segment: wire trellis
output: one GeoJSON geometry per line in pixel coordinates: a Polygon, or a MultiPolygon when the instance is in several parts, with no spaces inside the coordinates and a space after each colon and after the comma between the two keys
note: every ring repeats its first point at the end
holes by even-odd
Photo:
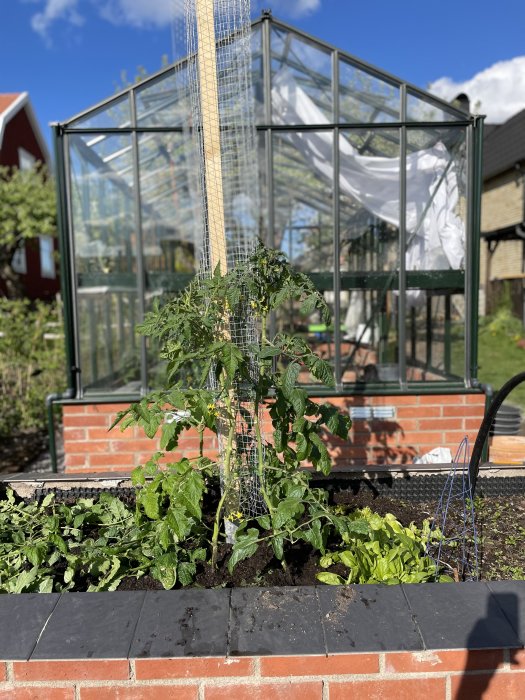
{"type": "MultiPolygon", "coordinates": [[[[210,276],[219,265],[221,274],[234,270],[237,265],[246,261],[255,250],[259,236],[259,199],[258,166],[251,67],[252,63],[251,46],[250,0],[184,0],[184,21],[187,57],[185,67],[191,113],[191,130],[187,131],[196,174],[195,217],[197,224],[196,244],[199,261],[199,276],[210,276]]],[[[266,512],[257,466],[259,458],[255,432],[255,397],[253,389],[236,384],[228,397],[221,396],[220,380],[212,369],[208,385],[217,395],[219,415],[223,417],[219,426],[219,447],[222,461],[226,450],[226,437],[231,414],[235,416],[236,427],[233,451],[233,468],[238,480],[237,496],[239,508],[245,516],[254,517],[266,512]]],[[[259,329],[246,293],[242,310],[234,317],[225,313],[223,324],[216,331],[235,343],[245,355],[259,340],[259,329]]],[[[258,366],[254,357],[251,362],[251,378],[255,384],[258,378],[258,366]]],[[[262,424],[262,408],[258,408],[258,420],[262,424]]]]}
{"type": "Polygon", "coordinates": [[[437,576],[444,568],[450,571],[456,581],[474,581],[479,579],[478,552],[478,541],[475,520],[475,516],[469,472],[470,452],[468,437],[465,437],[459,445],[438,503],[427,548],[427,554],[434,560],[437,576]]]}

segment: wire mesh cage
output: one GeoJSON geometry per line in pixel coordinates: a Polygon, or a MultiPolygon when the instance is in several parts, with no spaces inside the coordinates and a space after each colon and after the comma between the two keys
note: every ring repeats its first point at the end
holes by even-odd
{"type": "Polygon", "coordinates": [[[469,473],[470,451],[468,438],[466,436],[460,444],[454,458],[437,506],[427,550],[428,555],[435,561],[436,575],[444,569],[451,573],[456,581],[474,581],[479,579],[478,552],[478,542],[471,482],[469,473]]]}

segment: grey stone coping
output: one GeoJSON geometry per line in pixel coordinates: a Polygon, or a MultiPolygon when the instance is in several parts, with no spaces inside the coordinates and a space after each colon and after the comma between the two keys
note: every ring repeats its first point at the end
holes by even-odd
{"type": "Polygon", "coordinates": [[[172,591],[1,595],[0,600],[0,660],[57,659],[157,658],[166,657],[295,655],[447,649],[523,648],[525,639],[525,580],[453,584],[369,585],[217,589],[187,589],[172,591]]]}

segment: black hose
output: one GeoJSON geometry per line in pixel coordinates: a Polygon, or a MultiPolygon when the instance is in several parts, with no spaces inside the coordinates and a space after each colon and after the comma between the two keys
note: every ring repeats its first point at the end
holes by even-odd
{"type": "Polygon", "coordinates": [[[513,377],[505,383],[501,389],[495,393],[493,400],[480,426],[473,450],[469,466],[469,474],[472,498],[474,496],[479,470],[479,465],[485,443],[488,437],[489,432],[496,415],[504,400],[513,389],[525,380],[525,372],[521,372],[513,377]]]}

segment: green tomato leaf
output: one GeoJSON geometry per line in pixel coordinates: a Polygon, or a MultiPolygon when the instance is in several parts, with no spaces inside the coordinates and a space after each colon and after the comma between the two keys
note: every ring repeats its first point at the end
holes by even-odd
{"type": "Polygon", "coordinates": [[[286,369],[281,379],[281,384],[283,393],[286,397],[290,397],[295,386],[300,372],[300,366],[295,362],[291,362],[286,369]]]}
{"type": "Polygon", "coordinates": [[[30,563],[34,566],[39,566],[44,560],[46,556],[47,552],[47,545],[43,543],[39,543],[35,545],[26,545],[22,550],[25,555],[30,563]]]}
{"type": "Polygon", "coordinates": [[[160,582],[166,590],[173,588],[177,580],[177,574],[178,558],[176,552],[169,552],[157,558],[154,566],[152,567],[150,572],[153,577],[160,581],[160,582]]]}
{"type": "Polygon", "coordinates": [[[289,497],[281,501],[280,501],[273,515],[273,526],[274,530],[279,530],[287,523],[292,520],[295,520],[296,516],[301,515],[304,511],[304,506],[300,498],[289,497]]]}
{"type": "Polygon", "coordinates": [[[254,528],[250,528],[243,534],[236,538],[228,564],[228,569],[230,573],[232,573],[236,565],[241,561],[251,556],[256,552],[258,547],[259,531],[254,528]]]}
{"type": "Polygon", "coordinates": [[[264,515],[257,518],[257,522],[263,530],[270,530],[271,528],[271,523],[270,518],[268,515],[264,515]]]}
{"type": "Polygon", "coordinates": [[[174,508],[170,508],[166,515],[166,522],[173,533],[176,542],[183,540],[188,536],[191,529],[191,521],[180,509],[174,508]]]}
{"type": "Polygon", "coordinates": [[[19,574],[16,578],[14,582],[14,586],[11,592],[16,593],[21,593],[25,591],[29,591],[33,590],[32,585],[36,581],[38,574],[38,567],[34,566],[28,571],[24,571],[19,574]]]}
{"type": "Polygon", "coordinates": [[[305,460],[309,455],[311,445],[304,434],[298,433],[296,437],[296,441],[297,459],[300,461],[305,460]]]}
{"type": "Polygon", "coordinates": [[[177,571],[178,578],[180,582],[183,586],[187,586],[192,583],[196,572],[196,566],[194,562],[183,561],[178,564],[177,571]]]}
{"type": "Polygon", "coordinates": [[[271,538],[271,544],[275,555],[278,560],[282,562],[284,555],[284,536],[275,536],[271,538]]]}
{"type": "Polygon", "coordinates": [[[160,516],[159,494],[155,492],[149,491],[141,494],[140,499],[140,503],[142,506],[147,517],[153,520],[158,520],[160,516]]]}

